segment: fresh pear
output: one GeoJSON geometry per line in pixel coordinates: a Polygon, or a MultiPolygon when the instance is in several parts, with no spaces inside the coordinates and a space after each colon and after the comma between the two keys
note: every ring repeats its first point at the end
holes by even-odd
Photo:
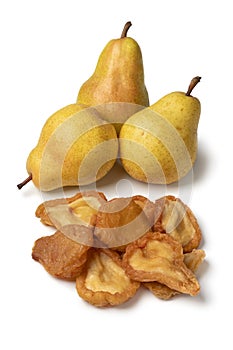
{"type": "Polygon", "coordinates": [[[118,142],[115,129],[112,125],[101,119],[97,111],[92,108],[79,104],[71,104],[61,109],[52,115],[46,122],[42,129],[37,145],[30,153],[28,157],[26,167],[29,175],[27,179],[18,185],[19,190],[28,182],[32,180],[35,186],[43,191],[48,191],[66,186],[85,185],[96,181],[106,175],[113,166],[118,154],[118,142]]]}
{"type": "Polygon", "coordinates": [[[113,102],[115,103],[110,103],[104,104],[97,106],[94,107],[98,112],[100,114],[101,118],[112,124],[115,128],[118,136],[119,136],[121,128],[124,123],[129,117],[143,109],[147,107],[139,105],[133,103],[119,102],[113,102]]]}
{"type": "MultiPolygon", "coordinates": [[[[149,106],[149,100],[147,90],[144,81],[144,70],[141,50],[137,42],[133,39],[127,36],[127,32],[131,25],[131,22],[127,22],[124,27],[121,38],[110,40],[101,53],[95,70],[93,74],[81,87],[78,94],[77,101],[79,103],[95,106],[112,103],[121,102],[143,106],[149,106]]],[[[122,110],[122,105],[119,111],[114,106],[114,115],[110,110],[110,114],[108,105],[105,110],[101,106],[101,113],[102,117],[117,124],[120,119],[120,124],[128,118],[129,114],[129,106],[127,106],[126,111],[122,110]]],[[[131,105],[132,111],[130,115],[135,114],[135,107],[131,105]]]]}
{"type": "Polygon", "coordinates": [[[95,71],[91,77],[82,85],[79,91],[77,101],[79,103],[90,105],[90,106],[113,102],[125,102],[148,106],[149,104],[148,94],[144,82],[144,73],[141,49],[135,40],[127,36],[127,32],[131,25],[131,22],[127,22],[124,27],[122,34],[120,38],[111,40],[105,47],[100,55],[95,71]]]}
{"type": "Polygon", "coordinates": [[[122,164],[127,173],[134,178],[143,182],[159,184],[168,184],[178,181],[190,171],[195,161],[197,153],[197,130],[200,116],[201,108],[199,100],[191,95],[192,90],[200,80],[200,77],[194,77],[190,84],[187,93],[181,92],[173,92],[165,96],[154,104],[130,117],[121,128],[120,137],[120,155],[122,164]]]}

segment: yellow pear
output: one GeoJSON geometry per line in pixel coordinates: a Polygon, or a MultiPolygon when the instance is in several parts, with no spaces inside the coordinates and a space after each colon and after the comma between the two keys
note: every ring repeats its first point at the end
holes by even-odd
{"type": "Polygon", "coordinates": [[[121,38],[111,40],[106,46],[101,53],[94,73],[81,87],[78,94],[77,102],[89,105],[90,106],[113,102],[125,102],[148,106],[149,104],[148,95],[144,81],[144,73],[141,49],[135,40],[127,36],[128,29],[131,25],[131,22],[127,22],[122,33],[121,38]]]}
{"type": "Polygon", "coordinates": [[[136,104],[123,102],[113,102],[115,103],[110,103],[104,104],[97,106],[94,107],[98,112],[100,114],[101,118],[112,124],[115,128],[118,136],[119,136],[121,128],[124,123],[129,117],[147,107],[136,104]]]}
{"type": "Polygon", "coordinates": [[[173,92],[165,96],[154,104],[130,117],[121,128],[120,137],[120,155],[123,167],[129,175],[138,180],[145,182],[159,184],[167,184],[175,182],[179,180],[189,172],[195,162],[197,151],[197,131],[201,109],[200,101],[191,95],[192,90],[200,80],[200,77],[194,77],[190,84],[187,93],[181,92],[173,92]]]}
{"type": "Polygon", "coordinates": [[[110,40],[103,50],[98,60],[96,68],[93,74],[80,88],[77,99],[78,103],[86,104],[92,106],[100,106],[100,112],[102,118],[115,124],[118,133],[122,124],[128,117],[136,112],[134,105],[145,106],[149,106],[149,100],[147,90],[144,81],[144,70],[141,50],[137,42],[133,39],[127,36],[127,32],[131,25],[131,22],[127,22],[124,27],[121,38],[110,40]],[[116,102],[121,103],[120,107],[111,104],[116,102]],[[125,107],[123,103],[127,103],[125,107]]]}
{"type": "Polygon", "coordinates": [[[107,174],[114,164],[118,154],[118,142],[115,128],[110,124],[102,120],[96,110],[80,104],[71,104],[61,109],[52,115],[46,122],[42,129],[37,145],[30,153],[28,157],[26,167],[29,175],[27,179],[18,185],[19,190],[28,182],[32,180],[35,186],[43,191],[48,191],[66,186],[84,185],[95,182],[107,174]]]}

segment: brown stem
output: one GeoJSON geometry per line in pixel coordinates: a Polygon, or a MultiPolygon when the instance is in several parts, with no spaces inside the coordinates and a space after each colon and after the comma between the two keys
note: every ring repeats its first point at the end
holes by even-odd
{"type": "Polygon", "coordinates": [[[26,184],[32,180],[32,175],[31,173],[28,177],[28,179],[27,177],[24,181],[17,185],[18,189],[20,189],[26,185],[26,184]]]}
{"type": "Polygon", "coordinates": [[[127,33],[132,24],[129,20],[125,25],[122,32],[121,37],[121,38],[125,38],[127,35],[127,33]]]}
{"type": "Polygon", "coordinates": [[[186,94],[186,96],[190,96],[190,95],[192,91],[199,82],[200,82],[201,78],[202,77],[197,76],[192,79],[188,88],[188,90],[186,94]]]}

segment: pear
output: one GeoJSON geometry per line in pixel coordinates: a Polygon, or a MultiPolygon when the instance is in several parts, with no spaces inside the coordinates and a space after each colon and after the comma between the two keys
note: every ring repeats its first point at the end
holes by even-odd
{"type": "Polygon", "coordinates": [[[114,103],[110,103],[99,105],[94,107],[98,112],[100,114],[101,118],[112,124],[115,128],[118,136],[119,136],[121,128],[124,123],[129,117],[143,109],[147,107],[131,103],[120,102],[116,102],[114,103]]]}
{"type": "Polygon", "coordinates": [[[91,106],[96,105],[113,102],[125,102],[148,106],[149,104],[148,94],[144,82],[144,73],[141,49],[135,40],[127,36],[127,32],[131,25],[131,22],[127,22],[124,27],[121,38],[111,40],[105,47],[100,55],[96,68],[93,74],[81,87],[78,94],[77,102],[91,106]]]}
{"type": "Polygon", "coordinates": [[[36,187],[43,191],[48,191],[67,186],[86,185],[94,182],[106,175],[114,165],[118,154],[118,142],[115,128],[110,124],[102,120],[96,110],[80,104],[71,104],[61,109],[52,115],[46,122],[43,127],[36,147],[30,153],[28,157],[26,166],[29,177],[17,186],[20,190],[31,179],[36,187]]]}
{"type": "Polygon", "coordinates": [[[154,104],[130,117],[121,128],[120,137],[120,155],[122,164],[127,173],[137,180],[149,183],[162,184],[168,184],[178,181],[190,171],[196,159],[197,151],[197,131],[201,110],[201,106],[199,100],[191,95],[192,90],[200,80],[200,77],[194,77],[190,84],[187,93],[181,92],[173,92],[165,96],[154,104]]]}
{"type": "Polygon", "coordinates": [[[127,105],[125,111],[121,104],[118,112],[117,106],[105,106],[101,106],[101,114],[104,119],[117,124],[117,133],[121,125],[128,117],[136,112],[133,105],[146,106],[150,105],[147,90],[144,81],[144,70],[141,50],[137,42],[133,39],[127,36],[127,32],[131,25],[131,22],[127,22],[124,27],[121,38],[110,40],[103,50],[99,57],[96,68],[93,74],[81,87],[78,94],[77,101],[79,103],[95,106],[114,103],[123,103],[132,104],[132,106],[127,105]],[[131,111],[129,110],[131,106],[131,111]]]}

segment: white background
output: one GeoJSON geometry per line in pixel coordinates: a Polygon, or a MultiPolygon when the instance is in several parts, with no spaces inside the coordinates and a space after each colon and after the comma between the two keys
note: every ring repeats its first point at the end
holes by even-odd
{"type": "MultiPolygon", "coordinates": [[[[232,116],[232,36],[233,28],[230,1],[187,1],[183,0],[143,1],[61,1],[18,1],[8,0],[0,4],[1,62],[0,66],[1,136],[1,285],[0,311],[1,323],[1,348],[44,349],[94,348],[99,349],[155,348],[162,349],[202,349],[213,346],[229,349],[233,346],[231,321],[233,308],[232,287],[232,246],[233,242],[232,223],[232,116]],[[191,198],[188,203],[198,218],[204,236],[202,246],[206,253],[206,261],[198,274],[201,286],[201,294],[194,298],[182,296],[166,302],[155,298],[147,291],[141,290],[133,300],[120,307],[104,309],[97,309],[86,303],[78,297],[73,283],[62,282],[49,276],[40,265],[31,259],[31,250],[35,239],[54,231],[43,226],[34,215],[35,210],[42,200],[42,196],[32,183],[19,192],[15,185],[26,177],[25,163],[28,153],[35,145],[44,122],[56,110],[75,101],[80,85],[92,74],[99,54],[108,41],[120,35],[124,24],[129,19],[133,24],[128,35],[135,38],[141,47],[143,55],[146,83],[152,103],[164,95],[175,90],[186,90],[190,79],[196,75],[202,75],[202,80],[193,93],[202,103],[202,112],[199,127],[199,154],[194,169],[194,180],[191,198]]],[[[117,185],[120,178],[113,175],[99,185],[109,197],[127,194],[127,184],[123,182],[117,185]]],[[[132,192],[145,194],[147,187],[132,182],[132,192]]],[[[153,186],[153,200],[160,194],[160,186],[153,186]]],[[[176,194],[176,186],[168,186],[167,192],[176,194]]],[[[119,172],[122,178],[126,177],[125,173],[119,172]]]]}

